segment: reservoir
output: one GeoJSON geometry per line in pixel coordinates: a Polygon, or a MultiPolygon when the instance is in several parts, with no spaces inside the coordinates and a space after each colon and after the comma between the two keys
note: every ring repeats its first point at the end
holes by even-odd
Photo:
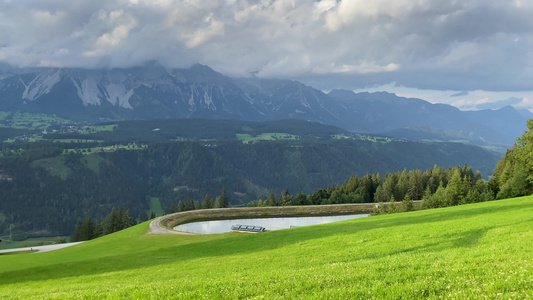
{"type": "Polygon", "coordinates": [[[329,223],[353,219],[365,217],[369,216],[369,214],[357,214],[355,215],[321,216],[307,217],[293,217],[271,218],[254,218],[244,219],[214,220],[188,223],[175,226],[173,229],[175,230],[201,234],[212,234],[230,232],[233,225],[242,225],[261,226],[268,230],[277,230],[295,227],[305,226],[329,223]]]}

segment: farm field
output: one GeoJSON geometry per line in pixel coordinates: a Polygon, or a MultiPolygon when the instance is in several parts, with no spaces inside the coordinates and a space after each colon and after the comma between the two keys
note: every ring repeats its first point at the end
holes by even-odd
{"type": "Polygon", "coordinates": [[[42,130],[54,125],[62,124],[63,125],[75,124],[76,122],[58,117],[54,115],[35,113],[12,112],[4,111],[0,111],[0,127],[6,127],[22,129],[42,130]]]}
{"type": "Polygon", "coordinates": [[[120,232],[64,249],[46,253],[0,256],[0,294],[7,298],[176,298],[185,299],[242,298],[259,299],[294,298],[309,299],[374,298],[378,299],[417,298],[528,298],[533,292],[533,259],[531,252],[533,245],[533,196],[438,209],[378,216],[329,224],[254,234],[233,233],[210,235],[146,235],[148,222],[133,227],[120,232]]]}
{"type": "Polygon", "coordinates": [[[295,140],[301,138],[298,136],[286,133],[263,133],[256,136],[253,136],[249,134],[237,133],[236,135],[237,139],[241,141],[246,144],[251,143],[262,140],[264,141],[279,140],[295,140]]]}

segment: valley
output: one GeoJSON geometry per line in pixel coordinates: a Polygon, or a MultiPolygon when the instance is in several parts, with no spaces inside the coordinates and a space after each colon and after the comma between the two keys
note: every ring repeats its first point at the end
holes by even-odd
{"type": "Polygon", "coordinates": [[[456,143],[437,143],[417,142],[378,136],[355,134],[332,126],[305,121],[291,120],[260,122],[194,119],[163,119],[116,122],[93,125],[53,125],[44,131],[35,132],[31,140],[14,139],[3,143],[0,162],[0,185],[4,199],[0,204],[0,212],[6,216],[0,223],[0,231],[5,235],[10,226],[19,234],[21,239],[38,235],[71,235],[77,221],[86,217],[101,218],[108,214],[112,208],[129,209],[134,218],[145,221],[153,211],[160,215],[190,198],[194,206],[208,195],[214,199],[226,188],[230,206],[244,206],[259,199],[266,199],[271,193],[278,195],[286,188],[294,195],[301,193],[307,194],[341,184],[353,175],[361,177],[369,173],[399,172],[405,169],[428,170],[436,164],[448,168],[467,163],[484,174],[491,174],[499,158],[498,154],[473,146],[456,143]],[[58,219],[49,219],[46,214],[63,216],[58,219]]]}

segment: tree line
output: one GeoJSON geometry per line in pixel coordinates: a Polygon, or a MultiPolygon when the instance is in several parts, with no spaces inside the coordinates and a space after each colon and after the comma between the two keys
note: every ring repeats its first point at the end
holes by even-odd
{"type": "Polygon", "coordinates": [[[501,199],[529,195],[533,194],[533,119],[530,119],[527,124],[528,129],[522,137],[518,138],[513,148],[508,150],[503,159],[499,161],[493,175],[489,181],[489,184],[496,194],[496,199],[501,199]]]}
{"type": "Polygon", "coordinates": [[[111,212],[105,217],[98,220],[93,220],[89,215],[82,221],[78,221],[73,234],[71,237],[71,242],[90,240],[96,238],[131,227],[137,224],[137,220],[130,215],[129,210],[124,210],[124,211],[113,208],[111,212]]]}
{"type": "Polygon", "coordinates": [[[188,197],[186,201],[179,200],[177,204],[172,203],[169,209],[170,213],[182,212],[186,211],[202,209],[223,208],[229,207],[229,204],[225,188],[223,188],[220,195],[213,200],[209,194],[206,194],[203,201],[195,201],[188,197]]]}
{"type": "Polygon", "coordinates": [[[474,172],[472,168],[466,165],[446,169],[436,166],[425,171],[417,170],[397,172],[388,172],[383,179],[379,173],[366,175],[360,178],[353,175],[341,185],[332,186],[318,190],[311,194],[299,193],[292,198],[287,188],[277,197],[272,193],[264,200],[260,199],[249,203],[248,207],[296,205],[313,205],[359,203],[384,203],[404,201],[408,203],[414,200],[421,200],[421,208],[433,208],[494,200],[495,196],[494,192],[483,178],[479,171],[474,172]]]}

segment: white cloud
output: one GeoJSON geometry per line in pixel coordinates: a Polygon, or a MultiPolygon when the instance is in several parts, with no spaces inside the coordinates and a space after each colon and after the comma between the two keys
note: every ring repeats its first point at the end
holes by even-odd
{"type": "Polygon", "coordinates": [[[503,1],[470,0],[458,1],[431,0],[321,0],[107,0],[77,1],[55,0],[47,1],[30,0],[24,1],[0,2],[0,60],[17,65],[48,65],[90,67],[131,66],[149,60],[159,60],[171,67],[185,67],[194,62],[206,64],[223,73],[235,76],[245,76],[254,71],[257,76],[290,78],[318,84],[319,88],[363,88],[395,82],[399,85],[423,89],[465,91],[482,90],[533,90],[533,21],[533,2],[521,0],[503,1]]]}
{"type": "Polygon", "coordinates": [[[100,10],[97,15],[98,21],[105,24],[105,27],[110,27],[107,31],[96,38],[91,50],[85,51],[83,52],[83,56],[90,57],[98,57],[109,53],[118,48],[129,37],[130,31],[137,26],[137,22],[135,18],[121,10],[115,10],[108,13],[102,10],[100,10]]]}
{"type": "Polygon", "coordinates": [[[364,62],[357,65],[350,65],[344,64],[342,65],[330,64],[326,66],[318,66],[312,69],[312,72],[318,74],[367,74],[387,72],[393,72],[397,71],[401,68],[398,64],[392,63],[382,66],[376,64],[374,63],[364,62]]]}
{"type": "Polygon", "coordinates": [[[213,20],[212,14],[205,18],[205,23],[209,25],[204,28],[199,29],[191,33],[185,33],[181,35],[185,41],[188,48],[194,48],[204,43],[217,36],[220,36],[224,34],[224,25],[222,22],[213,20]]]}

